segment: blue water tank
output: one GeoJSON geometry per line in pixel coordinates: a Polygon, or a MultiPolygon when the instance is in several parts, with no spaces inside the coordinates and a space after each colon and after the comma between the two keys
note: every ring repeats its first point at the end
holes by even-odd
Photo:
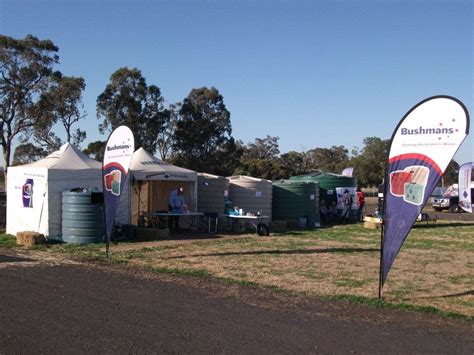
{"type": "Polygon", "coordinates": [[[96,243],[102,241],[105,231],[103,194],[100,189],[87,187],[83,188],[76,188],[62,192],[62,240],[67,243],[74,243],[81,244],[96,243]]]}

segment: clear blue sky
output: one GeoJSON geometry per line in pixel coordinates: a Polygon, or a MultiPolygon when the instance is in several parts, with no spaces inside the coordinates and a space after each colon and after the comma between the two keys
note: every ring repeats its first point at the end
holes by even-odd
{"type": "MultiPolygon", "coordinates": [[[[0,33],[20,39],[30,33],[42,39],[51,39],[60,49],[60,70],[66,75],[84,77],[87,85],[84,102],[88,117],[81,126],[89,131],[87,142],[107,138],[99,134],[95,106],[96,98],[104,89],[114,71],[123,66],[139,68],[149,84],[157,85],[168,103],[182,101],[193,87],[214,86],[220,91],[230,112],[234,137],[248,143],[267,135],[278,136],[281,153],[343,144],[350,150],[355,146],[362,147],[363,138],[370,136],[389,138],[398,122],[411,107],[424,98],[440,94],[452,95],[464,102],[474,117],[473,92],[473,20],[474,14],[472,1],[349,1],[231,1],[57,0],[0,0],[0,33]]],[[[455,158],[460,163],[474,160],[474,134],[470,133],[455,158]]]]}

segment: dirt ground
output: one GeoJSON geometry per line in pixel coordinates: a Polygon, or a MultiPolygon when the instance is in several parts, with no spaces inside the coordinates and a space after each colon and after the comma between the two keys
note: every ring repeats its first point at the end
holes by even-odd
{"type": "Polygon", "coordinates": [[[72,262],[36,251],[25,252],[0,249],[0,297],[2,304],[0,315],[0,353],[239,353],[385,353],[389,354],[412,353],[435,353],[472,354],[474,350],[474,335],[472,323],[424,314],[375,308],[258,288],[226,284],[207,279],[161,274],[127,269],[119,266],[104,266],[72,262]]]}

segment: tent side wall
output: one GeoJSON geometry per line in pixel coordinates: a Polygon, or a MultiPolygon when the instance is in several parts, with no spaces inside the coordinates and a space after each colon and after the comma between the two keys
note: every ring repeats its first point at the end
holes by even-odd
{"type": "Polygon", "coordinates": [[[48,168],[33,168],[11,167],[8,169],[7,184],[7,210],[6,233],[16,236],[17,233],[23,231],[34,231],[45,235],[49,235],[48,226],[48,195],[47,191],[48,187],[48,168]],[[31,207],[24,207],[23,200],[23,188],[28,178],[32,184],[31,203],[31,207]]]}

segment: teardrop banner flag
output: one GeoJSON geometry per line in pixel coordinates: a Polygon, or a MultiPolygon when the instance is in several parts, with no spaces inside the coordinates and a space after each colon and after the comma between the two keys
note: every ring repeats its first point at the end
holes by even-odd
{"type": "Polygon", "coordinates": [[[119,202],[128,173],[131,160],[134,150],[134,137],[132,131],[126,126],[119,126],[109,136],[105,149],[102,172],[103,178],[103,184],[105,211],[106,229],[106,252],[108,256],[110,240],[116,213],[119,202]]]}
{"type": "Polygon", "coordinates": [[[469,130],[469,114],[464,104],[455,98],[447,96],[437,96],[428,98],[414,106],[401,120],[392,135],[385,181],[384,221],[382,232],[379,289],[379,297],[381,297],[382,288],[392,265],[408,234],[452,158],[467,135],[469,130]]]}
{"type": "Polygon", "coordinates": [[[472,213],[471,187],[470,189],[471,182],[472,162],[464,164],[460,167],[458,181],[459,205],[465,212],[472,213]]]}

